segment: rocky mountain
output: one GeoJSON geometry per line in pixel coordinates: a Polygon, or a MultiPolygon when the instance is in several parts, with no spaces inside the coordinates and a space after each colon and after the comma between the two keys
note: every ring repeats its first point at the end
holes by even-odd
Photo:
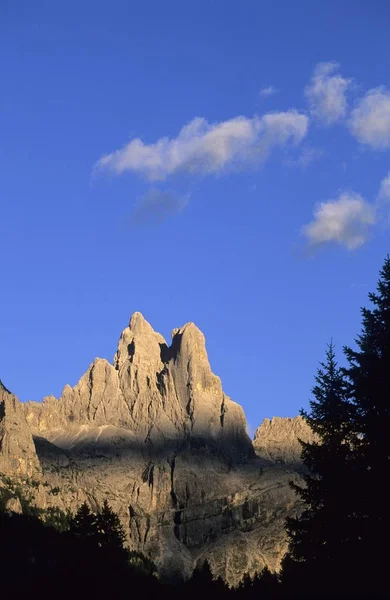
{"type": "Polygon", "coordinates": [[[0,390],[0,473],[4,473],[3,486],[11,479],[26,487],[32,502],[43,508],[54,506],[75,510],[85,500],[94,508],[106,498],[122,520],[127,532],[129,546],[144,553],[154,560],[162,574],[188,576],[198,561],[208,559],[215,574],[224,577],[230,584],[237,584],[245,572],[253,573],[265,565],[277,570],[286,548],[284,519],[299,509],[288,481],[300,479],[299,438],[308,439],[310,433],[302,418],[265,420],[256,432],[253,444],[246,432],[246,421],[243,409],[224,394],[220,379],[212,373],[207,356],[204,336],[192,322],[173,330],[170,346],[139,313],[135,313],[120,337],[113,364],[97,358],[74,387],[66,385],[60,398],[48,396],[41,402],[21,403],[1,385],[0,390]]]}

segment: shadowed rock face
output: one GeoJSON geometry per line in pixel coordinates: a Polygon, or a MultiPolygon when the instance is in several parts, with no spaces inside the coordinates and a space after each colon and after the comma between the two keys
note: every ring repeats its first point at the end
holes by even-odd
{"type": "Polygon", "coordinates": [[[266,420],[256,433],[254,447],[246,433],[246,421],[243,409],[224,394],[220,379],[211,372],[203,335],[192,322],[172,331],[171,346],[147,322],[140,313],[135,313],[120,337],[113,364],[97,358],[74,387],[65,386],[60,399],[48,395],[42,403],[32,402],[22,405],[4,389],[0,387],[0,412],[4,395],[4,408],[0,415],[0,471],[21,478],[35,478],[33,493],[37,504],[42,507],[57,506],[74,510],[86,499],[94,508],[107,499],[125,524],[130,547],[143,552],[154,560],[162,573],[189,575],[199,558],[208,559],[215,573],[236,585],[245,572],[253,573],[266,565],[277,570],[286,548],[284,519],[297,511],[295,497],[287,482],[299,478],[299,438],[305,426],[300,418],[266,420]]]}

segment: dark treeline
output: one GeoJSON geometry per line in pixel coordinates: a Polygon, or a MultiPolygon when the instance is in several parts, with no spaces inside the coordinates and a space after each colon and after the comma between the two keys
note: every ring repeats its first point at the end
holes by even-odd
{"type": "Polygon", "coordinates": [[[362,329],[355,341],[357,349],[344,347],[347,366],[341,369],[337,364],[333,344],[329,346],[325,360],[318,371],[309,412],[301,412],[318,439],[312,444],[303,444],[302,457],[307,470],[304,486],[293,486],[303,502],[303,512],[299,518],[288,520],[289,553],[285,558],[282,573],[282,584],[292,594],[329,598],[334,597],[373,598],[390,597],[387,569],[390,516],[389,496],[390,452],[390,260],[388,256],[381,271],[376,293],[369,294],[371,308],[362,308],[362,329]]]}
{"type": "Polygon", "coordinates": [[[300,498],[302,509],[300,516],[287,522],[289,549],[278,575],[265,570],[254,578],[245,576],[238,589],[229,589],[221,579],[214,579],[207,561],[200,566],[189,581],[174,584],[158,579],[154,564],[146,558],[125,548],[125,534],[118,517],[106,503],[93,514],[85,503],[74,516],[55,509],[37,514],[26,504],[22,515],[7,513],[0,501],[0,577],[4,597],[18,597],[27,594],[41,598],[124,598],[140,592],[145,597],[197,598],[201,597],[249,599],[254,598],[390,598],[387,569],[390,520],[388,484],[390,472],[390,260],[388,256],[381,272],[376,292],[369,295],[371,307],[362,309],[362,329],[355,341],[356,350],[345,346],[346,368],[338,366],[332,342],[317,373],[309,411],[301,412],[315,435],[315,442],[302,444],[302,458],[307,471],[302,486],[291,484],[300,498]]]}
{"type": "Polygon", "coordinates": [[[118,517],[106,502],[95,514],[85,503],[81,506],[75,515],[66,514],[60,510],[46,512],[24,504],[25,514],[17,514],[4,510],[4,502],[0,509],[0,568],[1,590],[4,598],[20,598],[24,597],[65,599],[72,598],[128,598],[135,594],[142,594],[142,598],[165,597],[190,600],[211,594],[214,600],[231,597],[250,598],[260,593],[262,597],[276,597],[280,587],[278,578],[266,569],[261,575],[252,579],[246,576],[237,590],[229,589],[222,579],[214,579],[208,561],[199,566],[189,580],[174,583],[159,578],[154,563],[141,554],[129,551],[125,546],[125,533],[118,517]]]}

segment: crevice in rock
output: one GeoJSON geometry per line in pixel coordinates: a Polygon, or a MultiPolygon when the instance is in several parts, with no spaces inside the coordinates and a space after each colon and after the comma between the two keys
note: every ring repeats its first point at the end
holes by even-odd
{"type": "Polygon", "coordinates": [[[169,360],[177,361],[176,360],[178,355],[180,351],[181,346],[182,334],[178,333],[177,333],[173,336],[171,345],[169,348],[169,360]]]}
{"type": "Polygon", "coordinates": [[[221,427],[225,426],[224,425],[225,414],[227,411],[227,410],[224,397],[223,397],[221,405],[220,420],[221,427]]]}
{"type": "Polygon", "coordinates": [[[94,385],[93,378],[93,367],[92,367],[89,372],[89,390],[88,407],[87,412],[88,416],[88,420],[91,420],[91,404],[93,385],[94,385]]]}
{"type": "Polygon", "coordinates": [[[146,521],[146,525],[144,537],[143,541],[145,545],[146,544],[148,536],[150,529],[150,518],[151,517],[147,516],[146,521]]]}
{"type": "MultiPolygon", "coordinates": [[[[176,510],[174,516],[174,534],[176,538],[180,541],[183,541],[184,545],[186,543],[186,539],[182,540],[181,538],[180,531],[180,527],[182,523],[182,511],[180,510],[176,510]]],[[[186,530],[184,526],[184,538],[186,537],[185,534],[186,530]]]]}
{"type": "Polygon", "coordinates": [[[127,347],[128,355],[131,363],[132,361],[133,363],[133,359],[135,352],[135,344],[133,339],[132,342],[129,343],[127,347]]]}
{"type": "Polygon", "coordinates": [[[171,490],[170,492],[174,507],[176,508],[178,504],[178,499],[175,490],[174,484],[174,480],[176,461],[176,455],[174,455],[170,464],[171,472],[170,471],[171,486],[171,490]]]}
{"type": "Polygon", "coordinates": [[[154,463],[150,462],[149,462],[142,474],[142,480],[144,483],[148,483],[149,487],[153,488],[154,482],[154,463]]]}
{"type": "Polygon", "coordinates": [[[161,362],[165,364],[168,363],[171,357],[171,349],[168,345],[164,343],[159,343],[160,349],[160,354],[161,362]]]}
{"type": "Polygon", "coordinates": [[[162,371],[158,372],[156,372],[156,385],[159,392],[162,396],[164,396],[166,391],[165,381],[164,380],[164,376],[166,372],[166,371],[165,367],[162,371]]]}
{"type": "Polygon", "coordinates": [[[192,387],[190,382],[187,383],[188,396],[188,400],[186,406],[186,411],[189,417],[191,425],[191,431],[193,430],[194,424],[194,404],[192,391],[192,387]]]}

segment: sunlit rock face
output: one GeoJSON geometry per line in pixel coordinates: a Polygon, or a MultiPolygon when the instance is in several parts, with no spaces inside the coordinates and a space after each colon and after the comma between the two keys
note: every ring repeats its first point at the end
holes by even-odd
{"type": "Polygon", "coordinates": [[[22,405],[15,396],[8,391],[0,381],[0,473],[7,475],[14,475],[22,477],[30,477],[40,473],[40,465],[36,452],[31,431],[27,424],[25,413],[22,405]]]}
{"type": "Polygon", "coordinates": [[[192,322],[173,332],[170,347],[160,334],[156,333],[140,313],[135,313],[120,337],[113,365],[102,359],[96,359],[74,388],[66,385],[59,400],[51,396],[45,398],[43,403],[28,403],[26,412],[29,423],[35,434],[42,434],[50,441],[56,442],[60,447],[70,448],[102,435],[103,431],[97,428],[105,428],[104,438],[113,434],[107,427],[124,429],[136,444],[145,444],[157,450],[168,445],[174,448],[210,447],[233,459],[248,458],[253,455],[252,444],[246,433],[246,420],[242,408],[223,393],[220,379],[212,373],[206,352],[204,336],[192,322]]]}
{"type": "Polygon", "coordinates": [[[254,436],[253,445],[257,455],[267,460],[283,464],[290,463],[299,463],[301,460],[301,447],[300,440],[306,442],[313,439],[313,435],[311,430],[302,416],[291,418],[286,418],[274,417],[271,419],[265,419],[256,431],[254,436]]]}
{"type": "Polygon", "coordinates": [[[124,523],[130,547],[143,552],[156,562],[161,574],[189,576],[198,560],[208,559],[215,574],[223,577],[231,584],[236,585],[246,572],[253,573],[266,565],[277,570],[286,548],[284,522],[287,515],[295,514],[298,508],[288,481],[299,478],[299,439],[305,426],[301,419],[273,419],[265,422],[257,431],[253,445],[246,433],[246,421],[243,409],[224,394],[220,379],[212,373],[206,350],[204,336],[192,322],[173,330],[170,346],[139,313],[135,313],[121,335],[112,365],[104,359],[96,359],[74,387],[65,386],[60,399],[48,395],[42,403],[30,402],[24,405],[3,389],[0,394],[6,394],[7,411],[0,415],[0,470],[34,483],[31,489],[32,500],[42,507],[57,506],[74,510],[85,500],[94,508],[107,499],[124,523]]]}

